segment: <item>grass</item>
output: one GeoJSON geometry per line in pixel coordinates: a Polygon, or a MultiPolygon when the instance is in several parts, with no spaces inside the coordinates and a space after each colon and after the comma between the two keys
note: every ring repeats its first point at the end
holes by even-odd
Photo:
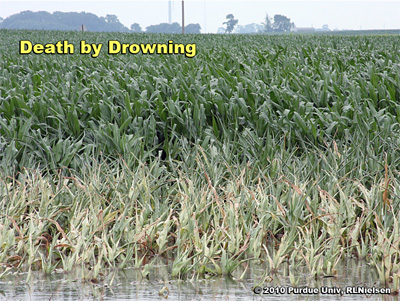
{"type": "Polygon", "coordinates": [[[0,217],[0,260],[4,268],[51,271],[58,267],[69,271],[78,264],[90,270],[89,278],[99,278],[106,267],[119,268],[134,264],[146,277],[155,256],[173,257],[172,273],[174,277],[202,277],[206,275],[231,274],[239,264],[249,260],[267,260],[272,272],[278,270],[283,262],[290,262],[291,266],[307,265],[311,277],[336,276],[335,268],[341,258],[352,256],[362,258],[377,269],[382,283],[398,291],[399,268],[399,142],[400,99],[399,36],[243,36],[187,35],[183,36],[119,34],[119,40],[129,42],[164,42],[170,39],[180,43],[197,43],[198,54],[192,60],[181,56],[108,55],[103,51],[97,59],[77,54],[70,56],[22,56],[17,53],[18,37],[28,36],[35,42],[55,42],[64,38],[77,45],[80,39],[100,43],[116,37],[110,34],[3,30],[0,57],[0,204],[3,213],[0,217]]]}

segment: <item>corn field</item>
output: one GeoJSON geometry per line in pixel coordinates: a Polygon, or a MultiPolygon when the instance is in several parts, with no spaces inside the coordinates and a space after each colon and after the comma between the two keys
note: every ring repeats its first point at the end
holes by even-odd
{"type": "Polygon", "coordinates": [[[172,277],[203,277],[207,275],[227,275],[250,260],[268,261],[270,274],[278,270],[283,262],[289,262],[291,279],[299,266],[308,266],[310,277],[335,276],[338,261],[349,256],[360,258],[376,268],[383,286],[399,290],[400,238],[399,228],[400,186],[400,36],[341,36],[185,35],[20,31],[0,30],[0,276],[11,270],[41,270],[50,274],[57,268],[69,271],[78,265],[90,269],[88,278],[101,278],[105,268],[135,265],[146,276],[156,255],[174,258],[172,277]],[[20,37],[28,38],[35,43],[52,43],[66,39],[77,46],[83,38],[89,43],[106,43],[117,36],[118,41],[129,43],[164,43],[169,40],[179,43],[197,43],[197,55],[190,59],[180,55],[108,55],[105,48],[95,60],[89,55],[20,55],[17,48],[20,37]]]}

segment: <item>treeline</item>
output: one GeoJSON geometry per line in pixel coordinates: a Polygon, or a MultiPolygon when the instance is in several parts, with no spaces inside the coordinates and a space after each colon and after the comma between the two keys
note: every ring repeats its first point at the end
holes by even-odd
{"type": "Polygon", "coordinates": [[[120,23],[118,19],[115,15],[108,15],[105,17],[99,17],[92,13],[80,12],[81,13],[71,12],[66,13],[62,12],[57,12],[51,13],[43,11],[36,12],[28,11],[24,11],[20,13],[15,14],[3,20],[0,24],[0,28],[9,29],[24,29],[47,30],[63,30],[68,31],[75,30],[79,30],[83,23],[88,31],[96,31],[111,32],[115,31],[122,32],[129,32],[129,29],[120,23]]]}
{"type": "MultiPolygon", "coordinates": [[[[24,11],[0,21],[0,28],[5,29],[23,29],[46,30],[59,30],[72,31],[80,30],[83,24],[86,31],[112,32],[134,32],[138,33],[142,32],[151,33],[182,33],[181,25],[178,23],[167,24],[169,23],[163,23],[156,25],[149,25],[144,32],[141,28],[140,25],[136,23],[132,24],[130,29],[125,26],[121,23],[116,15],[109,14],[104,17],[99,17],[95,14],[83,12],[78,13],[76,12],[57,12],[51,13],[43,11],[36,12],[28,11],[24,11]]],[[[185,28],[185,33],[200,33],[201,28],[199,24],[188,24],[185,28]]]]}
{"type": "MultiPolygon", "coordinates": [[[[147,27],[145,32],[148,33],[172,33],[172,34],[176,33],[180,33],[182,32],[182,28],[180,24],[176,22],[170,24],[168,23],[161,23],[157,25],[151,25],[147,27]]],[[[192,34],[200,33],[201,27],[199,24],[189,24],[185,26],[185,33],[194,33],[192,34]]]]}

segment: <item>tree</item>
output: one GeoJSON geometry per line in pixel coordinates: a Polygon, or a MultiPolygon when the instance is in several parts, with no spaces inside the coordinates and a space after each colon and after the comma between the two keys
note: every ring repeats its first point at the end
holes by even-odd
{"type": "Polygon", "coordinates": [[[234,18],[233,14],[228,14],[226,17],[227,21],[222,23],[225,24],[226,24],[227,28],[226,26],[225,32],[227,33],[231,33],[238,22],[238,20],[234,18]]]}
{"type": "Polygon", "coordinates": [[[264,28],[263,29],[264,32],[272,32],[273,30],[273,28],[272,23],[270,18],[267,13],[265,20],[266,21],[262,23],[264,28]]]}
{"type": "Polygon", "coordinates": [[[161,23],[157,25],[151,25],[147,27],[146,28],[146,33],[180,33],[182,30],[181,26],[179,23],[175,22],[171,24],[167,23],[161,23]]]}
{"type": "Polygon", "coordinates": [[[137,23],[133,23],[130,28],[131,32],[136,33],[141,33],[143,32],[141,26],[137,23]]]}
{"type": "Polygon", "coordinates": [[[322,30],[325,31],[330,31],[329,26],[330,25],[325,24],[322,26],[322,30]]]}
{"type": "Polygon", "coordinates": [[[263,31],[263,26],[259,24],[253,23],[245,25],[237,25],[235,28],[234,33],[243,34],[247,34],[256,33],[262,31],[263,31]]]}
{"type": "Polygon", "coordinates": [[[195,24],[189,24],[185,26],[185,33],[192,34],[200,34],[201,26],[197,23],[195,24]]]}
{"type": "Polygon", "coordinates": [[[289,32],[294,24],[293,25],[290,21],[290,19],[283,15],[275,15],[274,17],[273,30],[277,32],[289,32]]]}
{"type": "Polygon", "coordinates": [[[224,27],[219,27],[217,31],[217,34],[224,34],[226,30],[224,27]]]}
{"type": "Polygon", "coordinates": [[[105,18],[107,23],[119,23],[118,17],[115,15],[107,14],[105,18]]]}

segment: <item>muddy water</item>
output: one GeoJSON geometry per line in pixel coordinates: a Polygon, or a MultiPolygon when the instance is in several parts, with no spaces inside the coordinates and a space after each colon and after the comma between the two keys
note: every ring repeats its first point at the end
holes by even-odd
{"type": "Polygon", "coordinates": [[[6,274],[0,281],[0,300],[102,300],[174,300],[318,300],[398,300],[398,296],[394,296],[386,294],[358,292],[354,295],[354,290],[362,290],[366,288],[370,290],[375,290],[386,287],[380,284],[378,277],[374,269],[362,262],[354,260],[344,260],[338,265],[336,277],[314,279],[308,276],[306,266],[291,272],[295,275],[296,287],[291,284],[289,276],[289,266],[283,265],[278,274],[268,275],[267,281],[261,284],[260,294],[254,293],[253,287],[259,283],[266,271],[265,265],[254,262],[248,265],[244,265],[237,269],[231,277],[212,277],[205,279],[191,279],[179,280],[170,278],[171,265],[161,261],[154,265],[147,277],[143,277],[141,272],[134,268],[128,268],[121,270],[107,270],[100,279],[81,281],[85,277],[90,278],[90,274],[83,274],[79,268],[69,273],[57,271],[47,276],[40,272],[33,272],[27,280],[29,274],[25,273],[6,274]],[[288,294],[289,290],[297,290],[298,295],[293,293],[288,294]],[[246,271],[243,280],[238,280],[244,271],[246,271]]]}

